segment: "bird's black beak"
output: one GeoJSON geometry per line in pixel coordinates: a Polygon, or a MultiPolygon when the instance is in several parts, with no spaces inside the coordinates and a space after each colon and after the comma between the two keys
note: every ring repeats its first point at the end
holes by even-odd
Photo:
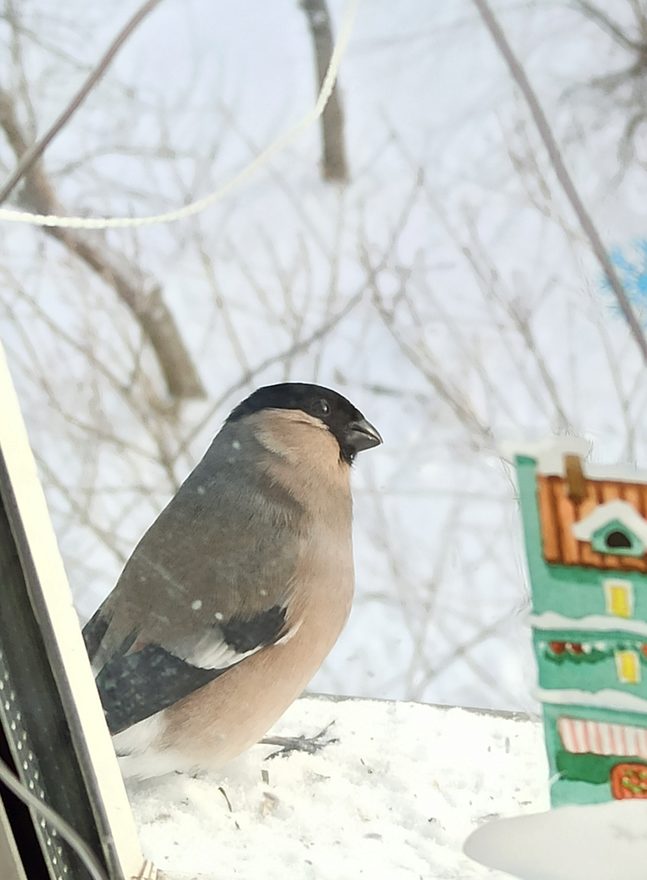
{"type": "Polygon", "coordinates": [[[364,418],[360,418],[347,426],[345,433],[345,443],[356,453],[382,444],[383,440],[377,429],[364,418]]]}

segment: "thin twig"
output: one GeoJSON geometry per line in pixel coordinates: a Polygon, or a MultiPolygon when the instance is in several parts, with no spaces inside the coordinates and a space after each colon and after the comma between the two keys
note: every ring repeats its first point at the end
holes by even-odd
{"type": "Polygon", "coordinates": [[[495,15],[486,0],[472,0],[508,67],[527,104],[538,132],[547,150],[552,167],[561,186],[576,215],[594,254],[607,278],[614,295],[645,361],[647,364],[647,341],[619,277],[609,257],[598,231],[579,194],[567,169],[547,118],[529,81],[523,66],[515,55],[495,15]]]}
{"type": "Polygon", "coordinates": [[[383,253],[375,266],[365,265],[366,277],[342,307],[307,336],[293,342],[288,348],[267,357],[250,370],[246,371],[219,396],[185,436],[177,450],[177,455],[186,452],[199,434],[214,417],[220,408],[232,394],[248,385],[260,374],[270,367],[301,352],[305,351],[328,335],[333,330],[364,300],[367,291],[376,276],[387,266],[415,204],[417,194],[420,188],[421,180],[417,178],[411,193],[405,202],[383,253]]]}
{"type": "Polygon", "coordinates": [[[103,75],[122,46],[138,26],[162,0],[147,0],[122,28],[98,62],[92,69],[75,95],[49,128],[20,158],[14,170],[0,190],[0,204],[4,203],[20,180],[25,176],[42,155],[51,142],[65,126],[103,75]]]}
{"type": "Polygon", "coordinates": [[[574,0],[574,6],[596,23],[600,28],[613,38],[615,42],[627,49],[634,51],[641,55],[645,48],[641,43],[631,39],[628,34],[601,9],[586,0],[574,0]]]}

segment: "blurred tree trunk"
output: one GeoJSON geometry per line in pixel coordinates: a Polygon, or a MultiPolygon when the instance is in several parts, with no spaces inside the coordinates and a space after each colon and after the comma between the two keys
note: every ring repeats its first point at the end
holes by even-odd
{"type": "MultiPolygon", "coordinates": [[[[343,182],[348,181],[348,167],[346,155],[344,127],[344,118],[338,86],[338,78],[321,117],[321,129],[323,153],[322,164],[322,172],[325,180],[343,182]]],[[[334,47],[330,16],[326,0],[301,0],[301,6],[307,18],[314,51],[318,86],[317,91],[321,89],[330,61],[334,47]]]]}
{"type": "MultiPolygon", "coordinates": [[[[178,329],[176,322],[162,295],[161,285],[150,279],[144,284],[140,271],[121,254],[112,252],[103,241],[92,240],[87,231],[49,227],[42,227],[46,233],[63,244],[68,250],[84,262],[108,285],[113,289],[135,318],[154,351],[169,394],[176,399],[193,399],[206,397],[206,393],[196,367],[178,329]]],[[[36,162],[25,176],[19,199],[26,208],[42,214],[65,214],[41,162],[36,162]]],[[[19,121],[14,101],[8,93],[0,88],[0,125],[18,161],[29,147],[27,136],[19,121]]]]}

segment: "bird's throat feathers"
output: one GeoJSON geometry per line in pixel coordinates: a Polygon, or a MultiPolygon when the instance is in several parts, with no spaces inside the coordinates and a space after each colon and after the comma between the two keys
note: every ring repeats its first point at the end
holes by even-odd
{"type": "Polygon", "coordinates": [[[297,470],[310,470],[339,482],[349,481],[349,465],[341,459],[339,443],[325,425],[318,419],[297,410],[269,410],[247,417],[247,421],[259,443],[272,454],[283,460],[297,470]]]}
{"type": "Polygon", "coordinates": [[[319,420],[299,411],[281,410],[267,410],[262,413],[250,415],[245,420],[252,430],[257,441],[267,452],[266,473],[293,497],[308,508],[317,507],[321,512],[332,503],[339,513],[339,498],[346,499],[349,515],[351,506],[350,481],[350,466],[341,458],[339,445],[336,439],[319,420]]]}

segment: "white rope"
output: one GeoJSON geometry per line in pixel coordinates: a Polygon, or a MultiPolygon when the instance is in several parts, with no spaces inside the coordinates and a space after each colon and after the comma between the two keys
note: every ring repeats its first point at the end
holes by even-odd
{"type": "Polygon", "coordinates": [[[45,215],[19,211],[0,207],[0,220],[31,225],[64,228],[91,229],[129,228],[174,222],[199,213],[218,201],[249,178],[269,161],[272,156],[281,150],[303,130],[315,122],[322,114],[333,90],[342,58],[346,49],[352,30],[356,13],[360,0],[347,0],[336,43],[315,105],[303,118],[272,142],[250,163],[214,192],[181,208],[155,215],[139,217],[92,217],[45,215]]]}

